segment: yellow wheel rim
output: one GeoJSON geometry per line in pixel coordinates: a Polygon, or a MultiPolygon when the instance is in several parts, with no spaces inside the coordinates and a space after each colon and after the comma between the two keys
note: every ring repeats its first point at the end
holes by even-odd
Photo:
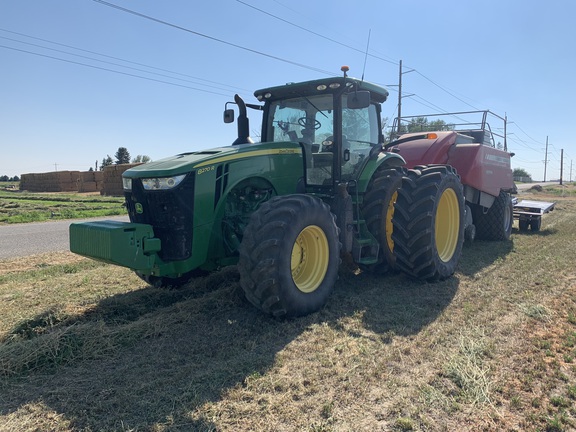
{"type": "Polygon", "coordinates": [[[394,205],[397,199],[398,193],[399,192],[395,191],[392,196],[388,204],[386,213],[385,222],[385,230],[386,240],[388,247],[389,251],[393,251],[394,247],[394,242],[392,239],[393,226],[392,221],[394,213],[394,205]]]}
{"type": "Polygon", "coordinates": [[[328,268],[329,258],[329,249],[327,237],[322,229],[315,225],[310,225],[303,229],[298,236],[293,246],[291,261],[291,271],[293,280],[297,288],[304,293],[310,293],[316,290],[320,285],[324,279],[328,268]]]}
{"type": "Polygon", "coordinates": [[[453,256],[457,247],[460,228],[460,205],[456,194],[453,189],[446,189],[442,194],[436,211],[435,232],[436,247],[440,259],[444,262],[448,262],[453,256]]]}

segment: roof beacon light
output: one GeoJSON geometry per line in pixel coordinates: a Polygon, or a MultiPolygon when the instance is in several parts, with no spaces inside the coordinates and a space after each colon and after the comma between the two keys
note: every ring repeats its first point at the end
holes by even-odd
{"type": "Polygon", "coordinates": [[[343,65],[341,68],[341,70],[344,74],[344,78],[348,77],[347,76],[347,72],[349,71],[349,66],[343,65]]]}

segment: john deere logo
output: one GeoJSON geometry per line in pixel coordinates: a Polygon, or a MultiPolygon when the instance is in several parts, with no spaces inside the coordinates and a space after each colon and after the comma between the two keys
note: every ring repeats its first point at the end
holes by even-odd
{"type": "Polygon", "coordinates": [[[143,207],[141,203],[136,203],[135,205],[135,209],[136,213],[141,214],[143,213],[143,207]]]}

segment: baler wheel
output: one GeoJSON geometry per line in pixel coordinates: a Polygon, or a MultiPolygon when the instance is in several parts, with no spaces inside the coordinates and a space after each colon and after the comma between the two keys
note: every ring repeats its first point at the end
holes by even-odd
{"type": "Polygon", "coordinates": [[[446,279],[454,273],[459,261],[464,241],[464,230],[465,220],[463,188],[455,169],[450,166],[435,165],[428,167],[424,166],[408,171],[408,176],[404,177],[402,187],[398,192],[393,220],[394,230],[392,235],[397,265],[399,269],[416,278],[433,281],[446,279]]]}
{"type": "Polygon", "coordinates": [[[329,206],[319,199],[308,195],[290,195],[275,197],[266,202],[254,212],[246,229],[240,248],[240,256],[238,264],[241,285],[248,300],[255,306],[265,312],[279,318],[301,316],[317,311],[325,305],[337,279],[340,260],[340,251],[339,232],[329,206]]]}
{"type": "Polygon", "coordinates": [[[480,205],[474,205],[474,222],[477,228],[477,238],[481,240],[490,240],[497,241],[510,239],[513,222],[513,205],[511,197],[508,193],[501,191],[498,197],[496,197],[492,205],[486,213],[480,205]]]}

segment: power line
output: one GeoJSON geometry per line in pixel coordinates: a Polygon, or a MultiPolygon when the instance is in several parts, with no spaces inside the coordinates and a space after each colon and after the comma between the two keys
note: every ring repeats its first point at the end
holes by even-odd
{"type": "Polygon", "coordinates": [[[534,142],[540,145],[542,144],[541,142],[535,139],[528,134],[514,121],[510,121],[509,124],[513,124],[523,133],[534,142]]]}
{"type": "Polygon", "coordinates": [[[445,88],[435,82],[420,72],[418,70],[414,69],[417,74],[421,76],[425,79],[451,96],[477,111],[480,110],[480,109],[470,104],[452,93],[445,88]]]}
{"type": "Polygon", "coordinates": [[[173,77],[165,74],[161,74],[156,72],[152,72],[141,69],[103,60],[95,59],[95,58],[73,53],[62,50],[47,47],[40,45],[0,36],[0,38],[44,49],[61,53],[73,56],[95,61],[111,65],[146,73],[187,82],[221,90],[226,90],[220,87],[222,86],[217,86],[195,82],[196,81],[186,80],[187,79],[173,77]]]}
{"type": "MultiPolygon", "coordinates": [[[[334,43],[347,48],[363,54],[367,54],[367,51],[346,44],[326,36],[302,26],[263,10],[247,3],[241,0],[236,0],[237,2],[273,18],[292,26],[309,33],[334,43]]],[[[367,55],[378,59],[382,61],[397,65],[398,63],[394,61],[390,60],[368,53],[367,55]]]]}
{"type": "Polygon", "coordinates": [[[508,133],[508,141],[512,141],[521,146],[529,149],[533,151],[540,152],[540,150],[530,146],[523,140],[516,136],[512,133],[508,133]]]}
{"type": "MultiPolygon", "coordinates": [[[[96,55],[103,57],[121,61],[127,63],[145,67],[151,69],[167,72],[171,74],[182,76],[219,85],[224,87],[228,87],[233,89],[246,91],[247,92],[251,92],[251,90],[241,88],[195,76],[153,66],[128,60],[121,58],[73,46],[29,35],[0,28],[1,31],[32,39],[55,45],[71,49],[96,55]]],[[[17,41],[21,43],[27,43],[22,41],[17,41]]]]}
{"type": "Polygon", "coordinates": [[[266,53],[230,42],[211,36],[168,22],[148,15],[143,14],[133,10],[125,8],[103,0],[92,0],[95,2],[118,10],[127,13],[180,30],[223,44],[259,55],[310,70],[332,76],[338,76],[331,72],[321,69],[309,66],[266,53]]]}
{"type": "Polygon", "coordinates": [[[97,66],[56,57],[24,50],[2,45],[0,45],[0,48],[4,48],[29,54],[52,59],[82,66],[115,73],[147,80],[171,85],[212,94],[223,96],[228,96],[230,95],[212,91],[188,86],[152,78],[129,73],[106,68],[101,67],[97,66]]]}

